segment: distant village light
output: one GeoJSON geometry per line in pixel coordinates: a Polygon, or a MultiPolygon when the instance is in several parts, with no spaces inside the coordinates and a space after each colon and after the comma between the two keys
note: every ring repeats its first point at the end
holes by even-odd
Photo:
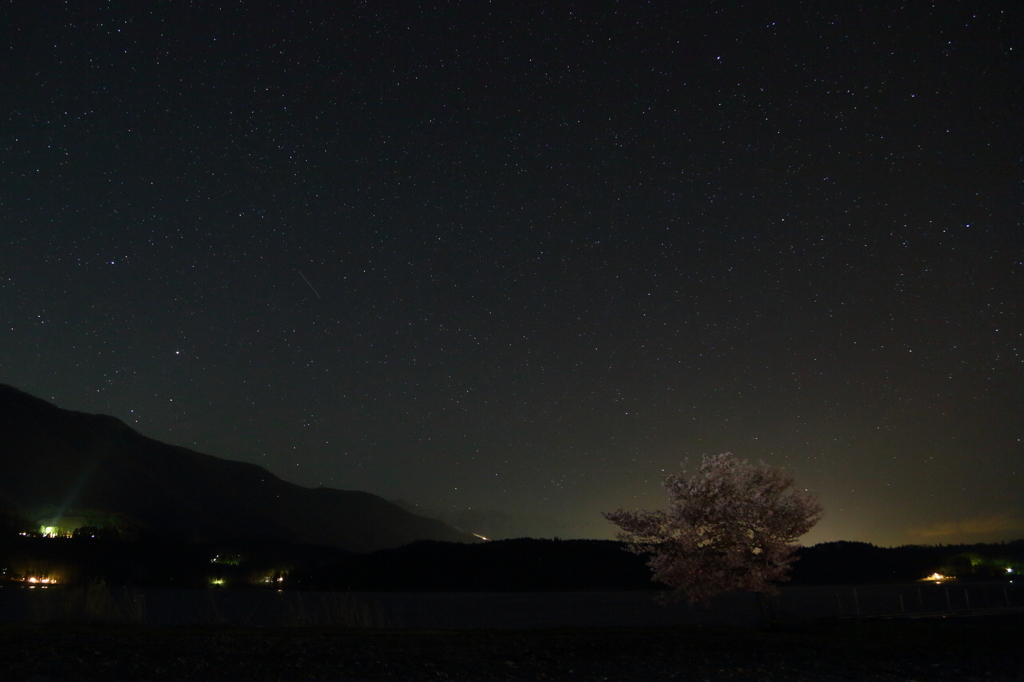
{"type": "Polygon", "coordinates": [[[926,581],[933,581],[937,583],[944,581],[953,579],[955,576],[946,576],[936,572],[923,579],[926,581]]]}

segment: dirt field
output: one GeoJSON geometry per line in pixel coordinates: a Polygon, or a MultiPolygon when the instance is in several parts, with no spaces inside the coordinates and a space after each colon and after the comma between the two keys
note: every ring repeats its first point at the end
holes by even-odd
{"type": "Polygon", "coordinates": [[[1024,680],[1024,614],[1010,613],[980,617],[881,620],[877,619],[813,621],[761,629],[713,627],[533,630],[529,631],[379,631],[307,628],[246,629],[21,625],[0,627],[0,677],[6,680],[275,680],[460,680],[480,682],[495,680],[593,680],[653,682],[664,680],[867,680],[907,682],[911,680],[992,681],[1024,680]]]}

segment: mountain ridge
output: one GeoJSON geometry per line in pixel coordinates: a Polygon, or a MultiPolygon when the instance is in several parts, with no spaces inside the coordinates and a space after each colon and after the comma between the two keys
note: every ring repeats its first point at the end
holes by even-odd
{"type": "Polygon", "coordinates": [[[66,410],[4,383],[0,388],[0,504],[19,509],[50,506],[62,509],[81,507],[104,509],[137,519],[147,532],[200,541],[269,540],[324,545],[359,552],[396,547],[418,540],[473,542],[478,539],[437,520],[415,515],[371,493],[323,488],[306,488],[283,480],[256,464],[228,460],[149,438],[112,416],[66,410]]]}

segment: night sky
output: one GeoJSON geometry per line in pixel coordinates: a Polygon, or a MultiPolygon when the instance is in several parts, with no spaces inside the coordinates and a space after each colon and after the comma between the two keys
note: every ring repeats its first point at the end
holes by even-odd
{"type": "Polygon", "coordinates": [[[1024,16],[1019,2],[577,2],[3,2],[0,13],[0,380],[69,409],[112,414],[152,438],[259,465],[300,485],[363,490],[441,510],[484,508],[532,518],[536,534],[611,538],[602,510],[664,506],[661,475],[716,451],[784,467],[821,498],[827,516],[803,541],[858,540],[890,545],[1009,540],[1024,535],[1021,261],[1024,16]]]}

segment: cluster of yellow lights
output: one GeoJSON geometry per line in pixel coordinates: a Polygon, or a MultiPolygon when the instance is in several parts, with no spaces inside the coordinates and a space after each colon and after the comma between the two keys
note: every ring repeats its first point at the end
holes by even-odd
{"type": "Polygon", "coordinates": [[[936,572],[924,579],[924,580],[937,582],[941,582],[947,580],[953,579],[955,576],[945,576],[936,572]]]}
{"type": "Polygon", "coordinates": [[[23,582],[29,583],[29,588],[34,588],[38,586],[45,588],[58,583],[58,582],[55,578],[47,577],[31,577],[22,579],[23,582]]]}

